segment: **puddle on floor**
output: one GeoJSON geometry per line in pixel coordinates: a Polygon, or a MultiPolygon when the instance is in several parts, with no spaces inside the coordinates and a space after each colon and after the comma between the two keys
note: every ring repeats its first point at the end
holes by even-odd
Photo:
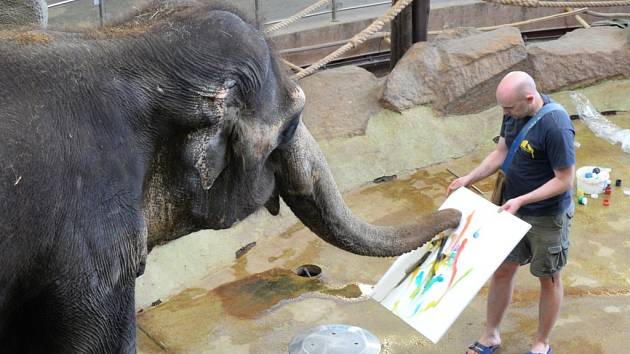
{"type": "Polygon", "coordinates": [[[220,299],[226,314],[243,319],[252,319],[258,317],[262,312],[271,308],[283,300],[294,299],[305,293],[314,292],[345,298],[357,298],[361,296],[361,292],[357,285],[350,284],[338,289],[334,289],[327,286],[320,280],[316,278],[301,277],[289,270],[275,268],[268,271],[250,276],[219,287],[211,292],[220,299]]]}

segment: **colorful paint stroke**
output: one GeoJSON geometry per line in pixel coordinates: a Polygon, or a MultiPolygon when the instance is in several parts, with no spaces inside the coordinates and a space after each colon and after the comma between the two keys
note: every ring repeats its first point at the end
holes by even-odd
{"type": "Polygon", "coordinates": [[[424,247],[399,257],[373,290],[372,297],[432,341],[437,342],[468,304],[499,265],[530,228],[529,224],[506,212],[497,213],[498,207],[465,188],[460,188],[451,195],[440,208],[458,208],[463,216],[458,228],[441,234],[424,247]]]}

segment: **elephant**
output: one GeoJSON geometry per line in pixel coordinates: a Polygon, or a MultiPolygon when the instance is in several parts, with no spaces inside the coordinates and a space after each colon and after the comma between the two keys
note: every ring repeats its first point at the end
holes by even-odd
{"type": "Polygon", "coordinates": [[[182,6],[162,16],[99,31],[69,32],[40,29],[0,31],[0,349],[12,353],[135,352],[134,286],[136,277],[143,273],[148,250],[156,244],[181,237],[196,230],[229,228],[264,206],[277,216],[281,197],[296,216],[320,238],[349,252],[370,256],[394,256],[413,250],[444,230],[458,226],[461,213],[451,208],[422,216],[418,223],[394,226],[374,226],[356,218],[346,206],[319,147],[300,118],[306,100],[303,91],[278,64],[268,41],[247,17],[223,5],[182,6]]]}

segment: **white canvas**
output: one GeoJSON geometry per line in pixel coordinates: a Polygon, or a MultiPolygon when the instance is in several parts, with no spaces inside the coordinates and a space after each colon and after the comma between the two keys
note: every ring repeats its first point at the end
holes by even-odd
{"type": "Polygon", "coordinates": [[[454,208],[462,211],[462,221],[455,231],[443,233],[444,237],[437,237],[431,242],[416,250],[399,257],[373,289],[371,296],[430,340],[436,344],[439,340],[498,267],[529,229],[532,226],[507,212],[498,212],[498,207],[466,188],[459,188],[449,196],[439,209],[454,208]],[[441,261],[435,262],[443,238],[444,240],[440,255],[441,261]]]}

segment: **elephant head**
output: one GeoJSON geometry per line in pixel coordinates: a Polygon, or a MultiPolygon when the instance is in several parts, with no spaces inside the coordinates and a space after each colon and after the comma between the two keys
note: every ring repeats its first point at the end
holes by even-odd
{"type": "MultiPolygon", "coordinates": [[[[206,112],[210,126],[189,130],[161,142],[146,184],[145,211],[149,227],[149,248],[159,242],[176,238],[195,230],[228,228],[264,206],[274,215],[278,213],[280,196],[305,225],[327,242],[353,253],[377,256],[394,256],[415,249],[443,230],[458,226],[461,215],[457,210],[445,210],[426,215],[419,224],[396,226],[374,226],[357,219],[345,205],[317,143],[301,120],[301,114],[305,101],[304,93],[278,66],[266,41],[253,26],[232,12],[216,10],[206,17],[204,26],[196,25],[185,30],[202,32],[211,37],[212,55],[208,62],[194,63],[204,67],[190,75],[205,71],[207,76],[214,78],[212,82],[198,85],[193,90],[199,95],[194,111],[206,112]],[[204,27],[213,29],[210,35],[204,27]]],[[[202,47],[194,49],[199,59],[204,57],[202,47]]],[[[187,14],[185,24],[197,15],[187,14]]],[[[203,82],[199,80],[188,79],[188,82],[203,82]]]]}

